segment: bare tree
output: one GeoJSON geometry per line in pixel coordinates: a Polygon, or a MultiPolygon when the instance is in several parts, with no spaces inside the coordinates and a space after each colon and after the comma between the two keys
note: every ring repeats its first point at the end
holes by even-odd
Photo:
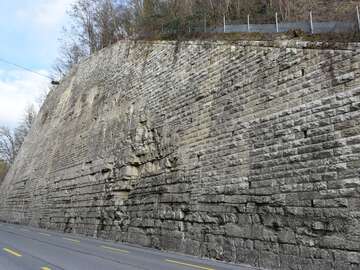
{"type": "Polygon", "coordinates": [[[2,183],[5,177],[8,170],[8,166],[6,162],[4,160],[0,160],[0,184],[2,183]]]}
{"type": "MultiPolygon", "coordinates": [[[[66,75],[66,74],[74,65],[79,63],[82,59],[91,54],[74,41],[64,41],[60,49],[60,54],[55,63],[53,67],[54,77],[59,78],[61,78],[66,75]]],[[[66,35],[66,31],[64,31],[64,35],[66,35]]]]}
{"type": "Polygon", "coordinates": [[[20,123],[16,128],[14,132],[16,148],[17,148],[16,155],[22,144],[25,138],[29,132],[35,119],[36,115],[36,111],[34,107],[34,105],[30,105],[25,109],[22,121],[20,123]]]}
{"type": "Polygon", "coordinates": [[[33,105],[26,107],[23,118],[19,125],[13,131],[6,127],[0,127],[0,160],[4,160],[9,165],[13,164],[18,153],[26,137],[29,132],[34,121],[36,116],[36,112],[33,105]]]}
{"type": "Polygon", "coordinates": [[[62,45],[60,51],[60,55],[57,60],[54,69],[56,75],[64,76],[71,67],[76,64],[89,55],[101,49],[110,45],[127,36],[130,29],[129,21],[131,20],[130,9],[122,4],[121,0],[77,0],[72,6],[68,13],[73,22],[63,30],[63,37],[61,40],[62,45]]]}
{"type": "Polygon", "coordinates": [[[17,149],[15,136],[13,132],[10,129],[6,127],[0,127],[0,158],[9,164],[11,164],[14,162],[16,155],[18,149],[17,149]]]}

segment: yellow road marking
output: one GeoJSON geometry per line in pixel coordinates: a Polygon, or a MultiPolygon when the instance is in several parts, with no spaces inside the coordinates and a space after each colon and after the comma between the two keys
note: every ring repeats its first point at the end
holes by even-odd
{"type": "Polygon", "coordinates": [[[49,234],[39,232],[40,235],[48,236],[52,236],[49,234]]]}
{"type": "Polygon", "coordinates": [[[215,269],[202,266],[196,265],[191,264],[177,261],[166,259],[168,260],[164,260],[167,262],[176,264],[190,267],[198,269],[209,270],[215,270],[215,269]]]}
{"type": "Polygon", "coordinates": [[[63,239],[74,242],[79,243],[80,243],[80,241],[75,239],[67,238],[64,237],[63,239]]]}
{"type": "Polygon", "coordinates": [[[18,257],[22,257],[22,255],[12,250],[7,248],[3,248],[4,251],[14,256],[18,257]]]}
{"type": "Polygon", "coordinates": [[[41,270],[51,270],[51,268],[47,267],[42,267],[41,270]]]}
{"type": "Polygon", "coordinates": [[[102,248],[117,252],[128,253],[129,253],[129,251],[115,248],[110,247],[106,246],[101,246],[102,248]]]}

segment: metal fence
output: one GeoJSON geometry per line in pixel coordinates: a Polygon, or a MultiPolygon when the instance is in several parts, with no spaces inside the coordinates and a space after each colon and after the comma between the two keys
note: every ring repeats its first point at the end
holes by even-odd
{"type": "MultiPolygon", "coordinates": [[[[207,32],[225,32],[229,33],[240,32],[248,32],[271,33],[277,33],[287,32],[291,30],[301,30],[306,33],[312,33],[312,34],[333,32],[337,33],[357,31],[357,24],[353,22],[330,21],[328,22],[313,22],[312,25],[308,22],[304,21],[299,21],[297,22],[287,22],[275,24],[225,24],[224,26],[218,27],[208,28],[207,32]]],[[[199,27],[194,31],[198,32],[202,32],[205,30],[199,27]]]]}
{"type": "Polygon", "coordinates": [[[247,23],[236,21],[230,21],[224,16],[222,23],[217,25],[208,25],[204,17],[204,21],[195,23],[193,22],[182,28],[170,28],[162,26],[162,33],[172,33],[181,31],[184,32],[192,32],[201,33],[205,32],[216,33],[236,33],[247,32],[270,33],[281,33],[293,30],[300,30],[306,33],[314,34],[323,33],[339,33],[360,31],[360,17],[359,6],[356,9],[356,15],[352,16],[344,20],[320,21],[313,20],[313,16],[311,11],[309,12],[307,21],[303,20],[288,22],[283,22],[279,21],[277,12],[273,17],[274,19],[274,23],[260,23],[254,19],[254,23],[250,15],[247,16],[247,23]]]}

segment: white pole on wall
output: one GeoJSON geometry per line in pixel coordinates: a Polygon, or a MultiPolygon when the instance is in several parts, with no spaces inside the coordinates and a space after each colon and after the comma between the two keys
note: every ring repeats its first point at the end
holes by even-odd
{"type": "Polygon", "coordinates": [[[226,30],[226,17],[224,13],[223,20],[223,31],[225,34],[226,30]]]}
{"type": "Polygon", "coordinates": [[[359,6],[357,6],[356,10],[357,8],[357,17],[359,30],[360,32],[360,17],[359,6]]]}
{"type": "Polygon", "coordinates": [[[278,34],[279,30],[278,19],[278,15],[277,11],[275,15],[276,19],[276,31],[278,34]]]}
{"type": "Polygon", "coordinates": [[[248,14],[247,19],[247,24],[248,32],[250,32],[250,14],[248,14]]]}
{"type": "Polygon", "coordinates": [[[315,33],[314,32],[314,28],[313,21],[312,11],[310,11],[310,22],[311,34],[315,33]]]}
{"type": "Polygon", "coordinates": [[[207,23],[206,16],[204,16],[204,31],[206,34],[207,30],[207,23]]]}

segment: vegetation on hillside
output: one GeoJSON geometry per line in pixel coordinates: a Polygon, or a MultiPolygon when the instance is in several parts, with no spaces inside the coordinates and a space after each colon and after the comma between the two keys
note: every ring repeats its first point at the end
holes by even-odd
{"type": "Polygon", "coordinates": [[[60,76],[64,75],[71,66],[87,56],[124,38],[149,38],[169,36],[183,37],[189,35],[188,30],[195,26],[204,28],[222,24],[224,16],[230,21],[245,22],[249,13],[253,23],[265,23],[274,22],[274,15],[276,11],[279,15],[279,19],[283,21],[308,20],[309,16],[309,10],[312,10],[314,19],[318,21],[325,20],[354,20],[356,16],[355,5],[360,4],[360,0],[234,0],[104,0],[77,0],[68,12],[71,18],[71,24],[64,29],[64,35],[62,39],[62,50],[54,69],[60,76]]]}

